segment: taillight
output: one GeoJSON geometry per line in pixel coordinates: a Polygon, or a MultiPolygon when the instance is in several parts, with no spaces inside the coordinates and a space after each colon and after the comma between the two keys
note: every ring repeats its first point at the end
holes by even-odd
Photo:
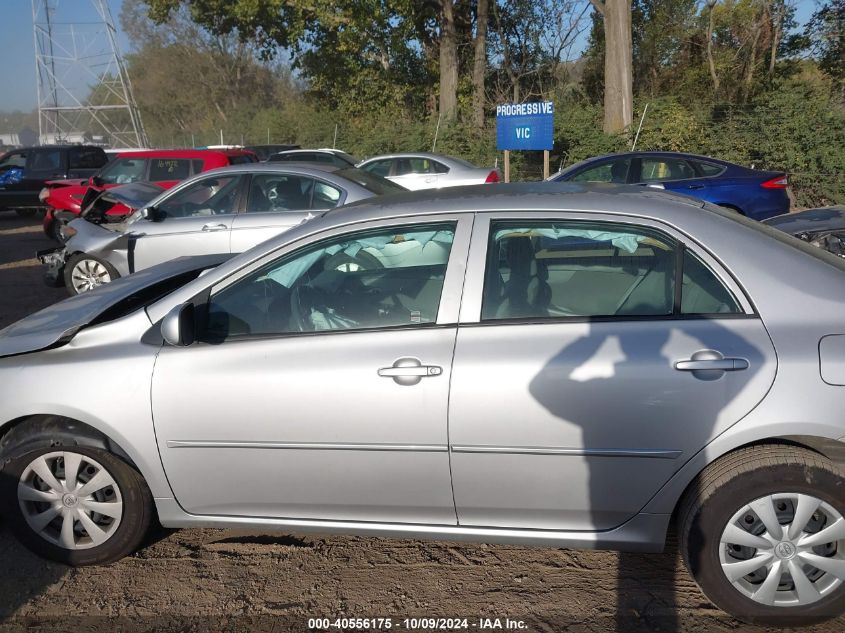
{"type": "Polygon", "coordinates": [[[499,182],[499,178],[498,173],[496,170],[492,170],[488,175],[485,181],[485,183],[495,183],[499,182]]]}
{"type": "Polygon", "coordinates": [[[786,175],[782,175],[763,182],[759,185],[764,188],[771,189],[783,189],[788,187],[788,178],[786,175]]]}

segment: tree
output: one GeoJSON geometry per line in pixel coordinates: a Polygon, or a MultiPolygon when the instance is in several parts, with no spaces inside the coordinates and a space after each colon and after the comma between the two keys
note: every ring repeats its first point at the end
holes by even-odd
{"type": "Polygon", "coordinates": [[[474,55],[472,76],[473,92],[473,123],[478,130],[482,129],[484,125],[484,112],[486,101],[485,78],[488,63],[487,56],[487,30],[489,17],[488,12],[488,0],[478,0],[476,12],[476,32],[474,42],[474,55]]]}
{"type": "Polygon", "coordinates": [[[439,111],[444,121],[450,121],[455,119],[457,114],[458,61],[458,47],[455,20],[455,5],[453,0],[440,0],[440,53],[439,57],[440,67],[439,102],[439,111]]]}
{"type": "Polygon", "coordinates": [[[840,91],[845,95],[845,0],[829,0],[814,13],[806,26],[805,34],[810,43],[810,49],[817,57],[821,68],[838,82],[840,91]]]}
{"type": "Polygon", "coordinates": [[[631,0],[590,0],[596,10],[602,17],[604,26],[605,46],[604,77],[604,118],[603,129],[607,134],[621,133],[629,130],[632,123],[633,111],[633,91],[632,87],[633,59],[631,24],[631,0]]]}

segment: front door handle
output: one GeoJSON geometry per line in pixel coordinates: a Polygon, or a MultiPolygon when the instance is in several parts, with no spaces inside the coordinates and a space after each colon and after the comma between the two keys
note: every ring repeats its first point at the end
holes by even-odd
{"type": "Polygon", "coordinates": [[[407,386],[418,384],[423,377],[437,376],[442,374],[442,367],[434,365],[423,365],[418,358],[404,357],[395,361],[392,366],[388,367],[379,368],[377,372],[379,376],[393,378],[394,382],[400,385],[407,386]]]}
{"type": "Polygon", "coordinates": [[[207,224],[202,227],[202,231],[210,232],[211,231],[217,231],[226,230],[228,227],[224,224],[207,224]]]}
{"type": "Polygon", "coordinates": [[[719,378],[727,371],[736,371],[748,369],[749,363],[745,358],[726,358],[719,352],[715,350],[701,350],[696,352],[687,360],[679,360],[674,363],[674,369],[681,371],[690,371],[694,377],[704,380],[715,380],[719,378]]]}
{"type": "Polygon", "coordinates": [[[704,189],[706,185],[700,184],[693,184],[695,185],[690,185],[689,184],[688,189],[693,190],[697,190],[704,189]]]}

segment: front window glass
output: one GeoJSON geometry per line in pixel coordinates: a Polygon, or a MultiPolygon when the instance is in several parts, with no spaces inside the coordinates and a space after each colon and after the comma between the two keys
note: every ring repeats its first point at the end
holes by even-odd
{"type": "Polygon", "coordinates": [[[607,162],[591,167],[577,174],[571,178],[572,181],[581,182],[626,183],[630,166],[630,159],[624,159],[607,162]]]}
{"type": "Polygon", "coordinates": [[[254,175],[252,179],[247,207],[247,212],[251,213],[289,211],[303,211],[309,209],[314,183],[314,178],[287,174],[271,174],[254,175]]]}
{"type": "Polygon", "coordinates": [[[26,153],[20,152],[12,153],[5,156],[0,161],[0,170],[15,168],[24,168],[26,164],[26,160],[27,156],[26,153]]]}
{"type": "Polygon", "coordinates": [[[492,222],[482,308],[482,320],[609,316],[664,316],[672,314],[674,305],[675,246],[671,239],[656,231],[622,224],[573,222],[538,222],[534,223],[492,222]]]}
{"type": "Polygon", "coordinates": [[[238,199],[241,176],[237,175],[229,175],[202,179],[187,186],[157,205],[156,211],[161,219],[209,216],[231,214],[235,213],[238,199]]]}
{"type": "Polygon", "coordinates": [[[242,336],[285,334],[319,331],[352,330],[392,327],[412,327],[436,322],[447,263],[456,228],[451,224],[396,227],[346,235],[308,246],[267,265],[225,288],[211,293],[205,339],[213,341],[242,336]]]}
{"type": "Polygon", "coordinates": [[[126,184],[138,181],[145,180],[145,176],[147,159],[141,158],[118,158],[104,168],[99,174],[99,178],[106,184],[126,184]]]}

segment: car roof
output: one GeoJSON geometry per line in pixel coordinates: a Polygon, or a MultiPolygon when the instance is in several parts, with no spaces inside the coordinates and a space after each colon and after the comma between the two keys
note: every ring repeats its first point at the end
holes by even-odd
{"type": "Polygon", "coordinates": [[[434,160],[439,160],[445,162],[457,160],[455,158],[448,155],[439,154],[430,152],[397,152],[395,153],[383,154],[371,157],[361,162],[369,162],[378,159],[405,158],[426,158],[434,160]]]}
{"type": "Polygon", "coordinates": [[[649,156],[658,157],[670,157],[699,160],[727,166],[743,167],[740,165],[708,156],[681,152],[648,150],[650,151],[640,151],[609,153],[587,158],[564,168],[561,172],[566,171],[573,167],[588,164],[602,160],[615,158],[636,157],[645,157],[649,156]]]}
{"type": "Polygon", "coordinates": [[[410,191],[380,196],[329,210],[324,216],[329,217],[340,212],[347,214],[354,212],[367,219],[425,214],[457,212],[498,211],[521,212],[566,210],[606,212],[608,208],[618,207],[624,210],[623,196],[650,203],[654,199],[667,203],[681,203],[699,210],[704,203],[697,199],[633,185],[623,185],[595,183],[526,182],[470,185],[431,190],[410,191]]]}
{"type": "Polygon", "coordinates": [[[136,158],[172,158],[195,159],[202,159],[211,156],[215,156],[224,157],[234,155],[252,155],[252,152],[246,152],[242,150],[217,150],[195,149],[149,149],[147,150],[130,150],[118,151],[119,156],[130,156],[136,158]]]}
{"type": "Polygon", "coordinates": [[[327,173],[331,173],[345,169],[347,167],[340,167],[332,164],[294,161],[286,162],[281,161],[277,162],[268,162],[246,163],[222,167],[205,172],[201,175],[205,176],[223,172],[227,173],[236,172],[258,173],[263,172],[287,172],[318,177],[327,173]]]}

